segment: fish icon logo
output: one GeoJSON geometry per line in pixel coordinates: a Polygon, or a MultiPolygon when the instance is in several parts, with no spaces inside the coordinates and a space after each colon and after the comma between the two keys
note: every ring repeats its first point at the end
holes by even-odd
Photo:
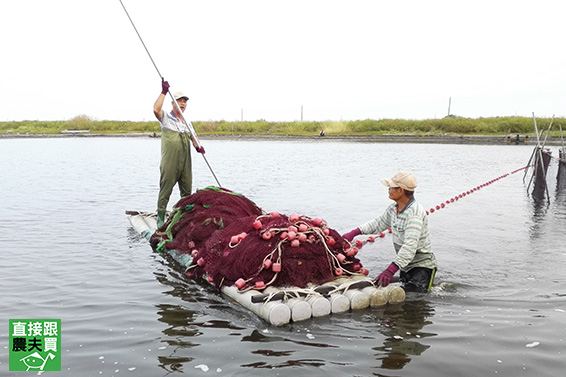
{"type": "Polygon", "coordinates": [[[45,365],[49,359],[54,359],[55,355],[50,352],[44,359],[38,352],[34,352],[34,353],[27,356],[19,360],[26,365],[27,369],[25,370],[29,371],[30,369],[43,371],[45,365]]]}

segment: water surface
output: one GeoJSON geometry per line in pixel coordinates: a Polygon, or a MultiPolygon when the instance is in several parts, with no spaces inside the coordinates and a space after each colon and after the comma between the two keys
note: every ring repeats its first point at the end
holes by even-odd
{"type": "MultiPolygon", "coordinates": [[[[0,375],[28,375],[23,372],[8,372],[8,318],[62,318],[62,376],[165,376],[171,374],[241,376],[434,376],[555,376],[563,372],[566,362],[566,192],[556,189],[556,160],[549,169],[550,203],[529,196],[523,170],[509,175],[430,215],[431,236],[440,270],[432,293],[424,295],[410,294],[404,304],[335,315],[277,327],[270,326],[203,283],[191,281],[167,259],[156,253],[130,228],[124,210],[155,210],[158,190],[160,146],[158,139],[71,138],[63,139],[0,139],[1,203],[0,234],[3,256],[0,261],[2,295],[0,337],[0,375]]],[[[343,233],[380,214],[390,202],[380,180],[402,170],[412,170],[419,182],[416,197],[427,209],[528,164],[533,146],[398,144],[320,141],[281,141],[203,140],[209,162],[223,186],[245,195],[265,210],[324,217],[332,227],[343,233]]],[[[373,278],[393,260],[393,249],[390,236],[362,248],[360,257],[373,278]]],[[[195,189],[216,184],[200,155],[193,155],[195,189]]],[[[170,206],[180,198],[175,189],[170,206]]]]}

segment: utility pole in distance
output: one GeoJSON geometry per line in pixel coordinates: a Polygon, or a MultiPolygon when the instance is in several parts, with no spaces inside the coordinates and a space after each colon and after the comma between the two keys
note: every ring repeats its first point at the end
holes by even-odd
{"type": "Polygon", "coordinates": [[[448,116],[450,116],[451,99],[451,97],[449,97],[448,112],[448,116]]]}

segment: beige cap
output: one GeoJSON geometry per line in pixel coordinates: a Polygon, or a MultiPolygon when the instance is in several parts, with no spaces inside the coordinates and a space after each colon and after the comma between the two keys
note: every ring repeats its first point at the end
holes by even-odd
{"type": "Polygon", "coordinates": [[[414,176],[410,173],[406,172],[398,172],[394,177],[390,178],[386,178],[381,180],[382,184],[388,187],[399,187],[409,191],[414,191],[417,186],[417,181],[414,176]]]}
{"type": "Polygon", "coordinates": [[[189,98],[189,97],[185,95],[181,92],[175,92],[173,96],[175,100],[177,100],[181,98],[185,98],[188,102],[189,98]]]}

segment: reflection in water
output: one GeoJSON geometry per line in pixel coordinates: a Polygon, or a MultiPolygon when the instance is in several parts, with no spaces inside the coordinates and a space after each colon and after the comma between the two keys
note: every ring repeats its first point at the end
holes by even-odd
{"type": "MultiPolygon", "coordinates": [[[[201,334],[196,327],[191,324],[195,315],[195,311],[187,309],[179,305],[158,304],[157,307],[158,320],[168,325],[162,332],[164,335],[160,341],[167,344],[172,352],[167,356],[158,356],[159,366],[169,372],[183,372],[183,365],[194,360],[192,357],[187,357],[183,349],[191,348],[199,345],[190,341],[196,336],[201,334]]],[[[174,288],[164,293],[183,299],[189,298],[190,289],[187,285],[177,279],[173,280],[165,274],[155,273],[157,279],[161,284],[174,288]]]]}
{"type": "MultiPolygon", "coordinates": [[[[400,370],[416,356],[420,355],[431,346],[420,343],[419,339],[435,336],[436,334],[421,331],[425,326],[432,323],[429,318],[434,315],[434,310],[429,302],[422,298],[422,295],[414,295],[415,300],[410,300],[398,305],[390,305],[380,309],[371,309],[352,312],[352,323],[357,327],[361,326],[371,332],[381,333],[385,338],[382,345],[370,348],[376,352],[374,356],[379,362],[377,369],[400,370]]],[[[270,349],[263,346],[250,353],[277,358],[272,362],[263,360],[241,365],[241,367],[271,369],[299,366],[310,366],[321,367],[329,364],[347,366],[352,366],[351,362],[324,359],[308,358],[308,350],[299,351],[295,348],[286,351],[270,349]],[[303,358],[290,358],[298,352],[303,358]]],[[[338,354],[344,346],[313,341],[300,341],[288,337],[265,334],[255,330],[250,335],[242,337],[242,342],[273,343],[273,348],[281,347],[281,342],[288,342],[299,346],[336,349],[338,354]]],[[[368,336],[363,342],[371,342],[377,338],[368,336]]],[[[336,340],[335,335],[329,339],[336,340]]]]}
{"type": "MultiPolygon", "coordinates": [[[[302,358],[304,359],[290,359],[278,360],[274,363],[270,363],[263,361],[254,362],[241,365],[241,367],[270,369],[279,368],[303,366],[309,366],[320,367],[326,365],[326,360],[314,359],[302,358]]],[[[265,335],[254,329],[250,335],[242,337],[243,342],[275,343],[288,342],[298,345],[319,348],[338,348],[338,346],[317,342],[299,341],[289,338],[278,336],[271,336],[265,335]]],[[[295,350],[291,351],[279,351],[264,349],[260,349],[251,352],[252,354],[256,354],[273,357],[286,357],[291,356],[298,351],[295,350]]]]}
{"type": "Polygon", "coordinates": [[[388,369],[400,370],[415,356],[419,356],[431,346],[420,344],[416,339],[424,338],[437,335],[432,333],[426,333],[421,331],[425,326],[432,323],[428,318],[433,316],[434,310],[426,300],[422,299],[418,299],[413,301],[410,300],[398,305],[388,307],[384,312],[385,324],[381,331],[386,337],[383,346],[372,348],[380,353],[376,353],[376,358],[381,361],[381,368],[388,369]]]}
{"type": "MultiPolygon", "coordinates": [[[[380,363],[375,368],[391,370],[400,370],[416,356],[420,355],[430,347],[418,341],[437,334],[422,332],[425,326],[432,323],[430,319],[434,314],[434,310],[423,294],[409,294],[404,304],[389,305],[381,309],[371,309],[352,312],[352,320],[360,325],[370,327],[370,331],[382,334],[384,338],[382,345],[370,348],[375,352],[374,357],[380,363]],[[372,319],[368,324],[368,312],[372,319]]],[[[312,340],[295,339],[297,337],[265,333],[254,328],[250,333],[241,337],[241,342],[249,342],[267,345],[272,342],[273,347],[263,346],[249,352],[264,358],[239,365],[239,367],[269,370],[292,367],[312,367],[319,368],[329,364],[347,366],[352,364],[346,362],[309,357],[307,349],[342,349],[342,345],[312,340]],[[281,343],[294,344],[290,349],[281,350],[281,343]]],[[[203,334],[203,328],[210,327],[237,330],[245,330],[249,328],[234,325],[232,321],[212,320],[204,322],[195,322],[195,318],[202,314],[197,311],[188,309],[182,306],[159,304],[158,309],[159,321],[169,325],[163,332],[162,342],[166,343],[173,351],[167,356],[158,357],[160,367],[170,372],[183,372],[183,366],[195,360],[187,355],[187,349],[200,346],[195,340],[203,334]]],[[[207,313],[214,307],[223,308],[225,314],[227,306],[217,294],[191,282],[181,273],[169,268],[166,273],[154,273],[158,281],[164,285],[173,288],[164,293],[180,298],[185,302],[201,304],[207,303],[207,313]]],[[[375,337],[369,337],[365,340],[372,341],[375,337]]]]}
{"type": "MultiPolygon", "coordinates": [[[[206,339],[196,340],[205,335],[205,328],[237,330],[228,335],[242,336],[240,341],[267,345],[271,343],[273,347],[262,346],[249,352],[263,359],[240,364],[239,368],[251,368],[264,370],[301,367],[318,368],[331,364],[352,367],[351,362],[312,357],[307,350],[324,349],[334,349],[339,351],[346,347],[342,343],[324,342],[312,339],[298,339],[292,335],[265,333],[245,324],[241,326],[233,324],[242,322],[241,312],[237,312],[211,287],[204,286],[188,279],[174,261],[167,257],[159,258],[163,267],[154,272],[156,279],[168,289],[164,291],[166,295],[181,299],[185,304],[156,304],[158,321],[167,325],[162,331],[163,335],[160,340],[166,346],[167,354],[158,356],[159,367],[170,373],[177,372],[186,373],[191,363],[196,361],[199,350],[195,347],[203,347],[206,339]],[[229,316],[228,320],[210,320],[198,322],[203,315],[215,318],[229,316]],[[281,343],[292,345],[287,349],[281,349],[281,343]]],[[[374,356],[378,363],[374,368],[390,370],[401,370],[415,357],[426,351],[430,346],[423,344],[418,340],[437,334],[422,332],[425,326],[432,323],[430,319],[434,314],[434,309],[426,299],[426,295],[409,293],[406,302],[396,305],[389,305],[380,309],[370,309],[351,312],[351,321],[357,326],[365,326],[370,333],[383,335],[383,341],[381,345],[375,347],[374,340],[382,338],[371,336],[364,338],[364,342],[371,342],[366,346],[375,352],[374,356]]]]}
{"type": "MultiPolygon", "coordinates": [[[[183,365],[191,362],[195,359],[187,355],[187,350],[201,345],[193,341],[204,333],[202,328],[211,328],[241,330],[246,329],[233,325],[230,321],[218,320],[211,320],[204,322],[196,322],[195,319],[200,313],[196,310],[179,305],[157,304],[158,321],[169,325],[163,331],[161,342],[167,344],[166,349],[171,350],[168,356],[158,356],[159,366],[169,372],[183,372],[183,365]]],[[[182,272],[182,267],[178,271],[170,266],[178,266],[170,257],[162,260],[164,271],[153,273],[162,285],[172,288],[163,293],[183,300],[191,308],[201,307],[205,303],[207,311],[215,311],[215,309],[226,309],[226,304],[220,300],[216,301],[214,291],[207,292],[206,289],[187,279],[182,272]]]]}
{"type": "Polygon", "coordinates": [[[338,347],[336,346],[330,345],[322,343],[314,342],[299,341],[291,339],[275,336],[267,336],[262,334],[255,329],[249,336],[244,336],[241,341],[260,342],[279,342],[283,341],[290,342],[301,345],[308,346],[326,348],[338,347]]]}

